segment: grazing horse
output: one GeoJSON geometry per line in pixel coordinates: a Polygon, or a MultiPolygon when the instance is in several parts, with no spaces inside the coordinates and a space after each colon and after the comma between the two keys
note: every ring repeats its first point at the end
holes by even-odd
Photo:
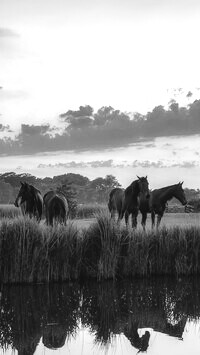
{"type": "Polygon", "coordinates": [[[182,187],[183,182],[178,182],[180,183],[153,190],[150,194],[150,197],[148,201],[142,198],[140,199],[139,204],[139,208],[142,215],[142,219],[141,223],[144,230],[146,225],[147,213],[151,213],[152,229],[155,225],[155,216],[157,213],[157,225],[156,223],[157,229],[159,226],[164,213],[167,206],[167,202],[173,198],[173,197],[179,200],[182,204],[186,206],[187,202],[184,191],[182,187]]]}
{"type": "Polygon", "coordinates": [[[117,210],[118,216],[118,223],[122,219],[125,214],[125,220],[127,226],[130,213],[132,216],[132,227],[135,228],[137,227],[137,217],[139,209],[139,203],[138,199],[140,195],[145,199],[149,199],[149,190],[147,177],[138,177],[138,179],[132,182],[125,190],[118,188],[113,189],[110,194],[108,205],[112,218],[117,210]]]}
{"type": "Polygon", "coordinates": [[[22,211],[22,214],[25,215],[27,214],[30,218],[35,217],[36,217],[38,221],[40,221],[42,216],[43,208],[43,199],[41,194],[39,190],[33,186],[25,182],[21,182],[21,186],[18,194],[14,203],[15,207],[20,207],[22,211]]]}
{"type": "Polygon", "coordinates": [[[51,190],[44,195],[44,201],[46,217],[46,223],[53,226],[53,222],[58,222],[66,224],[66,222],[68,215],[69,211],[68,204],[67,200],[64,194],[60,192],[58,192],[51,190]]]}

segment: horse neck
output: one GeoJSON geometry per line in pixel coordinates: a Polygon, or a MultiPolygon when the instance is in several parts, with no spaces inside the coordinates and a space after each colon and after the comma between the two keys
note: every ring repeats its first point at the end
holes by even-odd
{"type": "Polygon", "coordinates": [[[164,203],[170,200],[174,197],[175,197],[174,193],[175,187],[175,185],[171,185],[173,186],[169,186],[165,188],[163,188],[163,189],[161,197],[162,202],[164,202],[164,203]]]}
{"type": "Polygon", "coordinates": [[[138,184],[138,180],[134,181],[131,185],[132,191],[132,195],[136,198],[139,196],[140,192],[139,185],[138,184]]]}

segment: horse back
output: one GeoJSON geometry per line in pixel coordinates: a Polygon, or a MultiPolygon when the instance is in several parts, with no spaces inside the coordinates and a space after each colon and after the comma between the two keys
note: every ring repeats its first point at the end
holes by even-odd
{"type": "Polygon", "coordinates": [[[45,206],[46,214],[47,221],[51,224],[53,223],[53,219],[55,219],[66,222],[65,221],[68,215],[69,210],[67,200],[64,194],[53,191],[48,191],[44,196],[44,202],[45,206]]]}
{"type": "Polygon", "coordinates": [[[108,206],[110,213],[113,210],[117,210],[117,211],[121,210],[124,200],[124,190],[121,188],[115,188],[110,192],[108,206]]]}

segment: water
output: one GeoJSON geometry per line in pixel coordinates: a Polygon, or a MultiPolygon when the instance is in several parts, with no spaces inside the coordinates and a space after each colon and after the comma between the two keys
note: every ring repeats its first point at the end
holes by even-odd
{"type": "Polygon", "coordinates": [[[159,278],[155,280],[140,280],[114,283],[108,282],[100,284],[92,283],[82,286],[78,284],[63,284],[28,286],[3,286],[1,296],[0,339],[1,354],[9,355],[14,353],[23,355],[40,354],[48,355],[53,354],[89,355],[114,354],[130,354],[145,353],[153,355],[164,354],[178,355],[199,354],[200,340],[200,281],[196,279],[163,280],[159,278]]]}

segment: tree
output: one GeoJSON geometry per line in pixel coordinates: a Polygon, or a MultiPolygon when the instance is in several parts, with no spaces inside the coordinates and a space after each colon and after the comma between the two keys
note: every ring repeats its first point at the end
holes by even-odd
{"type": "Polygon", "coordinates": [[[77,204],[77,193],[72,187],[71,183],[68,183],[66,180],[66,182],[57,187],[57,191],[63,193],[65,196],[67,200],[69,208],[69,217],[73,218],[76,216],[77,204]]]}
{"type": "Polygon", "coordinates": [[[108,198],[108,195],[111,189],[121,186],[117,180],[113,175],[107,175],[106,178],[102,178],[100,177],[93,180],[90,184],[90,188],[92,188],[96,194],[97,198],[97,201],[101,203],[104,202],[106,202],[108,198]]]}

